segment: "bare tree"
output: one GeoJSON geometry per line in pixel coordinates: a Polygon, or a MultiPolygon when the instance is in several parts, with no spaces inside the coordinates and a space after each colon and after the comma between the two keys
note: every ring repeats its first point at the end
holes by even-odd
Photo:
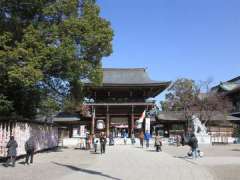
{"type": "Polygon", "coordinates": [[[214,117],[218,117],[216,116],[223,118],[232,110],[233,106],[230,100],[226,97],[221,94],[219,94],[216,92],[211,91],[210,87],[211,87],[212,80],[210,79],[206,80],[208,81],[202,81],[200,85],[199,84],[199,89],[201,89],[201,91],[207,91],[204,93],[199,93],[196,105],[197,103],[197,109],[199,112],[199,117],[204,124],[206,124],[210,121],[214,119],[214,117]]]}
{"type": "Polygon", "coordinates": [[[216,116],[222,118],[232,110],[232,105],[230,101],[225,97],[220,94],[211,91],[211,87],[212,79],[208,79],[205,81],[201,81],[198,85],[194,81],[190,79],[186,79],[182,78],[175,81],[170,87],[166,96],[165,101],[161,101],[162,111],[175,111],[183,113],[184,117],[187,121],[187,125],[188,129],[192,125],[191,121],[193,115],[198,115],[201,121],[206,124],[216,116]]]}
{"type": "Polygon", "coordinates": [[[179,111],[183,113],[184,117],[187,121],[187,126],[188,128],[191,123],[189,122],[192,120],[192,116],[194,113],[194,107],[196,107],[196,99],[198,98],[199,90],[198,86],[196,84],[193,80],[184,78],[183,78],[176,80],[170,87],[167,94],[166,95],[166,100],[162,102],[161,103],[163,111],[175,111],[179,112],[179,111]]]}

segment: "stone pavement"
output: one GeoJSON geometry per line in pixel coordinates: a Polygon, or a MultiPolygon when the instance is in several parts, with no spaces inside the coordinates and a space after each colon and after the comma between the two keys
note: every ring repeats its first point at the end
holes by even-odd
{"type": "Polygon", "coordinates": [[[105,180],[109,179],[116,180],[156,180],[154,179],[163,180],[214,180],[213,176],[203,167],[192,162],[173,157],[164,152],[157,153],[152,149],[143,149],[136,146],[126,145],[119,145],[117,146],[107,147],[107,151],[106,154],[93,154],[88,151],[75,150],[71,149],[65,149],[55,152],[38,154],[35,159],[35,164],[29,166],[17,163],[16,168],[8,167],[10,168],[0,167],[1,180],[45,180],[43,179],[52,180],[73,180],[77,179],[96,180],[105,180]]]}
{"type": "Polygon", "coordinates": [[[6,168],[0,164],[0,180],[54,180],[62,177],[69,174],[75,172],[69,168],[57,165],[56,163],[63,164],[67,163],[77,167],[81,167],[84,168],[89,166],[95,162],[97,156],[92,156],[88,151],[84,151],[72,149],[61,149],[54,151],[49,151],[35,155],[34,160],[34,164],[30,165],[24,165],[24,159],[20,159],[16,164],[16,168],[10,167],[6,168]]]}
{"type": "MultiPolygon", "coordinates": [[[[240,178],[240,144],[233,144],[231,145],[224,145],[204,146],[200,146],[201,151],[205,152],[204,153],[204,157],[192,162],[203,167],[204,167],[219,180],[239,180],[240,178]]],[[[192,161],[183,156],[186,156],[186,152],[188,152],[189,148],[188,146],[181,147],[171,146],[164,146],[164,151],[170,154],[174,157],[186,160],[187,161],[192,161]]]]}

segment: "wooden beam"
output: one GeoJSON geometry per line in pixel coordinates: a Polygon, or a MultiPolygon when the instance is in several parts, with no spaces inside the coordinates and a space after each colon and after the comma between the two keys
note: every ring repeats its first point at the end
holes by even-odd
{"type": "Polygon", "coordinates": [[[154,103],[150,102],[137,102],[133,103],[89,103],[86,105],[93,106],[130,106],[131,108],[132,104],[134,106],[147,106],[154,105],[154,103]]]}
{"type": "Polygon", "coordinates": [[[132,110],[131,119],[131,133],[134,133],[134,128],[135,124],[134,117],[134,106],[132,106],[132,110]]]}
{"type": "Polygon", "coordinates": [[[95,132],[95,118],[96,114],[95,113],[95,109],[92,105],[92,119],[91,130],[91,134],[94,134],[95,132]]]}
{"type": "Polygon", "coordinates": [[[106,120],[106,134],[108,138],[109,136],[109,135],[110,129],[109,131],[110,125],[110,119],[109,110],[109,106],[107,106],[106,120]]]}

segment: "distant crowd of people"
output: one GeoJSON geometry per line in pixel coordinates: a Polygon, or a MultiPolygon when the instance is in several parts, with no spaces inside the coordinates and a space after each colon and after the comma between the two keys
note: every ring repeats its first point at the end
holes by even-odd
{"type": "MultiPolygon", "coordinates": [[[[188,155],[192,157],[194,159],[201,156],[201,153],[198,147],[198,140],[193,132],[190,136],[187,136],[187,137],[182,134],[183,135],[176,135],[174,139],[175,144],[176,142],[177,147],[187,145],[190,147],[190,152],[188,152],[188,155]]],[[[144,141],[145,139],[146,148],[149,148],[149,144],[151,136],[149,132],[145,132],[145,134],[142,130],[139,135],[140,145],[143,149],[144,145],[144,141]]],[[[160,133],[156,133],[154,142],[154,146],[156,150],[156,152],[158,152],[162,151],[163,139],[159,134],[160,133]]]]}

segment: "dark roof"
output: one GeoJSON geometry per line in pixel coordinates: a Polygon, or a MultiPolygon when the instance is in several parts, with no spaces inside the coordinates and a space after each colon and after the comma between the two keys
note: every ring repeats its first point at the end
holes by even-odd
{"type": "MultiPolygon", "coordinates": [[[[169,82],[158,81],[152,80],[150,79],[147,72],[145,68],[104,68],[103,71],[103,80],[102,84],[105,86],[112,86],[117,85],[115,86],[124,85],[128,85],[126,86],[133,85],[140,85],[138,86],[144,85],[142,86],[147,85],[157,86],[162,85],[167,86],[171,83],[169,82]]],[[[91,82],[87,80],[86,79],[85,84],[91,84],[91,82]]]]}
{"type": "Polygon", "coordinates": [[[215,91],[222,90],[226,92],[235,92],[237,89],[237,92],[240,88],[240,76],[237,77],[232,79],[225,82],[222,82],[218,85],[212,88],[212,91],[215,91]]]}
{"type": "Polygon", "coordinates": [[[184,114],[181,112],[160,112],[157,116],[158,121],[159,120],[168,121],[185,121],[184,114]]]}
{"type": "Polygon", "coordinates": [[[240,85],[240,76],[236,77],[226,82],[232,82],[239,83],[240,85]]]}
{"type": "Polygon", "coordinates": [[[80,121],[80,116],[76,114],[70,114],[62,112],[60,112],[60,113],[56,115],[53,119],[53,122],[71,122],[80,121]]]}

